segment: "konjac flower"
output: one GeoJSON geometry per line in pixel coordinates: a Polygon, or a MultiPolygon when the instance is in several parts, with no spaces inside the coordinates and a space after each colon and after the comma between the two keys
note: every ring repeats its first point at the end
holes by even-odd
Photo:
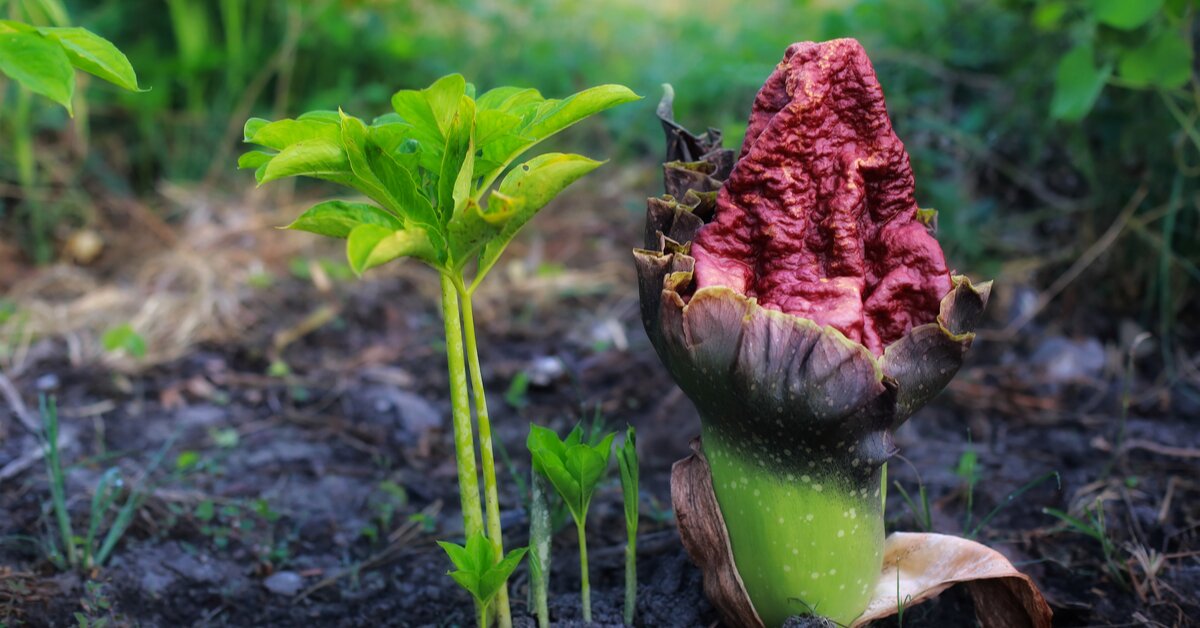
{"type": "Polygon", "coordinates": [[[701,413],[703,446],[696,463],[710,467],[712,476],[676,468],[673,490],[682,536],[693,558],[705,569],[708,594],[733,623],[779,625],[792,615],[821,615],[849,625],[871,601],[884,556],[883,465],[895,449],[891,432],[941,390],[957,372],[989,295],[990,283],[974,286],[966,277],[951,274],[931,228],[933,213],[917,208],[908,154],[891,128],[880,86],[866,54],[854,39],[792,45],[756,98],[739,158],[720,148],[719,132],[693,136],[671,120],[670,92],[659,110],[668,134],[667,195],[649,200],[645,249],[635,251],[645,327],[662,361],[701,413]],[[698,520],[689,501],[712,493],[723,521],[698,520]]]}

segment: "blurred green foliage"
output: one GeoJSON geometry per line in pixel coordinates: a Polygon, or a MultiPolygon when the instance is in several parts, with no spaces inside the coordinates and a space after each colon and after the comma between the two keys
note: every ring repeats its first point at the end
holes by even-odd
{"type": "MultiPolygon", "coordinates": [[[[243,119],[255,115],[277,118],[301,110],[342,108],[383,114],[395,89],[423,85],[449,72],[463,72],[483,89],[504,84],[535,86],[548,96],[561,97],[592,84],[619,82],[648,97],[644,102],[615,110],[602,124],[578,131],[602,153],[653,161],[662,144],[652,111],[659,83],[675,84],[677,117],[690,127],[720,126],[733,144],[740,138],[754,93],[791,41],[849,36],[861,39],[875,63],[896,128],[912,154],[920,205],[940,210],[940,235],[954,264],[978,276],[993,276],[1017,260],[1036,271],[1046,286],[1119,219],[1125,233],[1058,302],[1077,305],[1062,316],[1089,324],[1089,307],[1099,304],[1169,337],[1184,311],[1197,312],[1200,253],[1197,176],[1200,171],[1200,89],[1194,77],[1195,0],[781,0],[688,2],[684,0],[459,0],[78,0],[65,3],[73,22],[103,34],[128,53],[148,93],[97,92],[82,121],[108,153],[75,166],[109,189],[149,192],[163,178],[179,181],[228,181],[243,119]],[[1132,201],[1140,201],[1129,215],[1121,212],[1132,201]]],[[[66,123],[64,116],[51,112],[34,118],[43,142],[66,123]]],[[[0,155],[0,179],[13,182],[12,163],[0,155]]],[[[17,197],[10,184],[0,196],[1,203],[17,197]]]]}

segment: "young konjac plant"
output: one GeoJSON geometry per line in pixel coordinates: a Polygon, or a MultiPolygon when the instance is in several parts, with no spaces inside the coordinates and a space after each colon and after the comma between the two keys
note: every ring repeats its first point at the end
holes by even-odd
{"type": "Polygon", "coordinates": [[[644,325],[660,357],[701,413],[703,448],[691,465],[676,466],[672,487],[681,534],[693,558],[710,572],[725,571],[705,586],[733,624],[780,626],[790,615],[820,615],[846,625],[857,619],[871,601],[885,552],[883,501],[884,462],[895,450],[891,433],[944,387],[959,368],[989,294],[990,283],[975,286],[965,277],[952,274],[932,233],[933,213],[917,208],[908,156],[891,127],[880,86],[864,50],[853,39],[792,45],[756,98],[739,159],[720,147],[719,132],[694,136],[672,121],[670,91],[659,111],[668,135],[667,195],[649,200],[646,249],[636,251],[644,325]],[[700,517],[692,504],[714,499],[720,514],[700,517]]]}
{"type": "Polygon", "coordinates": [[[627,537],[625,556],[625,587],[624,622],[629,625],[633,624],[636,605],[637,585],[636,552],[637,532],[639,516],[639,471],[635,429],[628,425],[623,444],[616,450],[621,482],[627,537]]]}
{"type": "MultiPolygon", "coordinates": [[[[472,296],[516,233],[559,192],[603,163],[576,154],[546,153],[513,166],[517,158],[538,143],[589,116],[639,97],[623,86],[607,85],[591,88],[564,99],[545,99],[534,89],[499,87],[475,97],[475,89],[460,75],[452,73],[422,90],[401,90],[392,97],[394,111],[368,123],[339,111],[317,111],[275,122],[254,118],[245,123],[245,141],[266,148],[243,154],[238,166],[253,169],[260,184],[286,177],[306,176],[350,186],[371,201],[337,200],[316,204],[288,227],[346,240],[349,265],[358,273],[398,258],[413,257],[437,271],[441,282],[459,486],[466,538],[484,531],[468,386],[470,378],[477,423],[486,508],[486,533],[498,560],[503,549],[491,430],[475,337],[472,296]]],[[[502,586],[496,597],[496,617],[503,628],[511,624],[506,591],[502,586]]]]}
{"type": "Polygon", "coordinates": [[[609,464],[615,432],[609,434],[595,443],[585,441],[582,427],[577,425],[564,440],[560,440],[554,431],[532,424],[527,444],[535,471],[546,477],[565,503],[576,524],[580,556],[582,612],[584,622],[591,622],[590,588],[587,557],[586,520],[591,499],[609,464]]]}
{"type": "Polygon", "coordinates": [[[466,544],[461,546],[450,542],[438,541],[457,569],[448,573],[455,581],[472,595],[476,602],[478,624],[486,627],[491,605],[505,585],[508,578],[516,568],[527,552],[527,548],[511,549],[506,556],[500,557],[495,555],[492,545],[482,533],[476,533],[467,539],[466,544]]]}

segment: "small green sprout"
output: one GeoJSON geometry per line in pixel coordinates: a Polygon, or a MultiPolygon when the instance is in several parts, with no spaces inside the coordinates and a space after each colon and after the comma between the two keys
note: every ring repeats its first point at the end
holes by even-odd
{"type": "Polygon", "coordinates": [[[625,592],[624,623],[633,625],[637,591],[636,548],[639,508],[639,473],[635,431],[632,426],[628,426],[624,441],[621,447],[616,450],[622,489],[627,535],[625,575],[625,592]]]}
{"type": "Polygon", "coordinates": [[[478,624],[481,628],[487,628],[490,605],[504,586],[508,578],[528,551],[524,547],[511,550],[498,561],[491,544],[481,532],[468,537],[466,544],[462,546],[447,541],[438,541],[457,569],[448,573],[451,577],[474,597],[477,602],[478,624]]]}
{"type": "Polygon", "coordinates": [[[568,508],[576,524],[580,555],[582,608],[584,622],[591,622],[590,589],[588,571],[586,537],[585,530],[587,514],[591,499],[609,464],[615,432],[607,435],[597,444],[585,443],[582,427],[578,425],[573,429],[565,440],[560,440],[554,431],[532,424],[527,444],[532,456],[533,468],[548,479],[568,508]]]}
{"type": "Polygon", "coordinates": [[[122,351],[134,358],[141,358],[145,356],[147,348],[147,344],[143,336],[136,332],[130,324],[126,323],[109,329],[102,335],[101,342],[105,351],[113,353],[122,351]]]}
{"type": "Polygon", "coordinates": [[[1118,547],[1116,542],[1110,534],[1106,522],[1103,502],[1098,499],[1091,505],[1083,508],[1082,517],[1077,517],[1057,509],[1051,508],[1043,508],[1042,512],[1060,520],[1066,529],[1088,536],[1094,539],[1100,544],[1106,568],[1110,576],[1121,588],[1128,590],[1129,584],[1125,575],[1124,563],[1118,555],[1118,547]]]}
{"type": "MultiPolygon", "coordinates": [[[[144,481],[128,486],[117,467],[108,468],[101,476],[94,489],[88,512],[88,523],[85,536],[75,535],[68,507],[69,500],[66,491],[66,478],[59,447],[59,422],[55,398],[40,397],[40,412],[43,423],[44,457],[48,475],[52,509],[58,529],[59,540],[48,539],[47,553],[52,563],[61,569],[74,569],[86,571],[103,566],[132,522],[134,517],[145,501],[148,491],[144,481]],[[117,501],[122,492],[126,494],[125,501],[118,506],[117,501]]],[[[155,454],[144,476],[148,475],[158,468],[173,442],[172,438],[155,454]]]]}

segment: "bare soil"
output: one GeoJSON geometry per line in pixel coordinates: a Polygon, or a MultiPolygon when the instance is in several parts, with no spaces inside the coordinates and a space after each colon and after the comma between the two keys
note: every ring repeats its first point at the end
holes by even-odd
{"type": "MultiPolygon", "coordinates": [[[[85,575],[58,572],[40,549],[52,533],[45,468],[38,463],[0,486],[0,626],[78,626],[76,615],[132,626],[471,626],[469,598],[444,574],[450,565],[433,541],[461,534],[440,323],[431,275],[415,267],[340,284],[327,292],[311,280],[288,275],[244,298],[246,328],[233,340],[197,344],[182,357],[126,374],[96,363],[71,363],[66,340],[48,339],[14,383],[28,404],[40,393],[55,394],[62,409],[70,502],[76,531],[85,529],[92,488],[105,468],[119,466],[132,485],[167,442],[165,461],[145,481],[150,496],[108,564],[85,575]],[[305,318],[326,304],[336,311],[327,323],[307,330],[305,318]],[[281,332],[306,331],[280,348],[281,332]]],[[[1042,586],[1059,626],[1191,625],[1200,614],[1200,446],[1195,419],[1200,408],[1183,379],[1157,379],[1153,356],[1136,360],[1140,372],[1127,373],[1120,339],[1099,337],[1100,363],[1089,362],[1085,338],[1061,338],[1053,325],[1030,326],[1008,341],[981,339],[953,386],[897,433],[903,457],[889,464],[889,475],[915,496],[919,475],[930,498],[933,531],[971,534],[1003,552],[1042,586]],[[1098,539],[1068,528],[1044,508],[1079,514],[1099,502],[1115,554],[1107,562],[1098,539]],[[977,457],[975,487],[956,471],[969,451],[977,457]],[[1051,470],[1059,473],[1013,499],[1009,495],[1051,470]],[[1062,342],[1049,356],[1039,348],[1062,342]]],[[[527,525],[524,504],[529,462],[523,445],[530,421],[562,430],[598,412],[610,429],[637,427],[642,461],[638,626],[711,626],[719,623],[672,526],[668,473],[699,428],[696,413],[662,368],[642,332],[629,249],[640,240],[641,210],[635,195],[594,187],[578,189],[519,243],[478,306],[482,356],[501,461],[501,500],[508,545],[524,544],[527,525]],[[524,394],[505,394],[522,371],[531,382],[524,394]],[[607,212],[585,212],[584,198],[606,202],[607,212]]],[[[595,499],[589,522],[594,616],[596,625],[621,625],[624,530],[616,469],[595,499]]],[[[551,599],[555,625],[579,625],[578,561],[572,528],[555,537],[551,599]]],[[[905,612],[906,625],[967,627],[975,622],[969,597],[954,591],[905,612]]],[[[0,411],[0,468],[37,446],[11,416],[0,411]]],[[[888,507],[891,529],[919,530],[918,519],[894,489],[888,507]]],[[[513,609],[520,626],[533,626],[526,612],[527,575],[522,567],[512,581],[513,609]]],[[[994,329],[1012,317],[1002,298],[992,312],[994,329]]]]}

